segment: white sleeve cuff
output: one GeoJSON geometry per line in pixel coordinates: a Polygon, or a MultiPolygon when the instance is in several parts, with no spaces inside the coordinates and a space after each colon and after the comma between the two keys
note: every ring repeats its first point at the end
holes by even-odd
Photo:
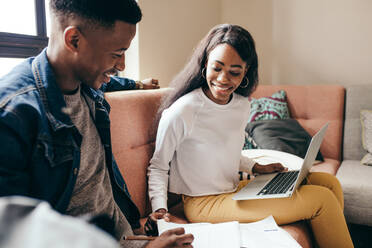
{"type": "Polygon", "coordinates": [[[167,203],[167,199],[162,198],[164,197],[159,197],[155,199],[153,199],[151,200],[152,210],[154,212],[159,209],[162,208],[166,209],[168,212],[167,203]]]}
{"type": "Polygon", "coordinates": [[[245,156],[242,153],[240,161],[240,171],[246,172],[252,175],[253,174],[252,172],[253,166],[254,166],[256,162],[250,158],[245,156]]]}

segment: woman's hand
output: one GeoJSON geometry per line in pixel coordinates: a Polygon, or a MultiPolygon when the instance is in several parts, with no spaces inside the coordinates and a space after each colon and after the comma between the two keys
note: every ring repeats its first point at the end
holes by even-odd
{"type": "Polygon", "coordinates": [[[270,173],[279,172],[288,171],[288,168],[284,167],[282,164],[278,163],[273,163],[265,165],[260,165],[262,164],[255,163],[255,164],[252,169],[252,172],[255,173],[262,174],[266,174],[270,173]]]}
{"type": "Polygon", "coordinates": [[[146,235],[151,236],[156,236],[158,235],[157,224],[157,220],[162,219],[163,219],[168,222],[169,222],[170,215],[167,211],[166,209],[162,208],[160,209],[159,209],[149,215],[144,227],[144,228],[146,235]]]}

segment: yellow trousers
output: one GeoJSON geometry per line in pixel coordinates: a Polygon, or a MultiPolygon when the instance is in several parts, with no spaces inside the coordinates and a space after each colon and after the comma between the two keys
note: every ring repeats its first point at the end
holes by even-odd
{"type": "MultiPolygon", "coordinates": [[[[290,198],[250,200],[244,200],[238,201],[232,200],[232,195],[236,192],[217,195],[213,195],[197,197],[184,196],[183,198],[185,215],[190,222],[207,222],[214,223],[230,221],[238,221],[242,223],[252,222],[260,220],[272,214],[277,223],[281,225],[303,220],[308,220],[312,228],[314,235],[319,247],[332,248],[353,247],[352,242],[343,213],[343,195],[340,183],[337,178],[327,173],[315,172],[317,173],[310,173],[306,180],[306,184],[301,185],[290,198]]],[[[239,185],[238,190],[245,186],[250,181],[242,181],[239,185]]]]}

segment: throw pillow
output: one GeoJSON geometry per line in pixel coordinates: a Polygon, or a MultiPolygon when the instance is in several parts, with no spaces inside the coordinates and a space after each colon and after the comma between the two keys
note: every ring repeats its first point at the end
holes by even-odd
{"type": "MultiPolygon", "coordinates": [[[[286,100],[286,92],[283,90],[279,90],[281,91],[276,92],[270,97],[263,97],[258,99],[252,98],[250,99],[251,105],[250,116],[248,120],[248,123],[259,120],[283,119],[291,118],[290,117],[288,106],[286,100]]],[[[244,145],[243,150],[249,149],[253,149],[257,148],[257,145],[247,132],[245,134],[245,141],[244,145]]]]}
{"type": "Polygon", "coordinates": [[[286,100],[286,93],[284,90],[280,90],[272,95],[271,97],[264,97],[257,99],[251,98],[251,105],[250,116],[248,122],[260,120],[281,119],[285,119],[290,118],[288,107],[286,100]]]}
{"type": "Polygon", "coordinates": [[[367,165],[372,165],[372,110],[361,110],[360,115],[361,122],[362,128],[362,141],[363,147],[368,153],[362,158],[361,163],[367,165]]]}
{"type": "MultiPolygon", "coordinates": [[[[275,120],[264,120],[256,121],[249,123],[246,127],[246,131],[252,138],[259,148],[264,149],[269,149],[287,152],[298,156],[304,159],[306,152],[311,140],[311,137],[305,129],[299,124],[297,120],[293,119],[277,119],[275,120]]],[[[315,160],[324,161],[322,154],[321,155],[320,150],[315,160]]]]}

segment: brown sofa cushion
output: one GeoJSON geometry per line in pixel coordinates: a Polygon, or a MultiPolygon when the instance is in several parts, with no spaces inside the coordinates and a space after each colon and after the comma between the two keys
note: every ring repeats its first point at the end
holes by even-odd
{"type": "Polygon", "coordinates": [[[123,91],[108,93],[105,96],[111,107],[110,117],[111,121],[111,136],[113,153],[120,170],[127,184],[128,188],[133,200],[139,209],[141,216],[146,216],[150,211],[148,202],[147,185],[147,168],[154,150],[155,132],[154,121],[161,97],[166,90],[153,90],[139,91],[133,90],[131,91],[123,91]]]}

